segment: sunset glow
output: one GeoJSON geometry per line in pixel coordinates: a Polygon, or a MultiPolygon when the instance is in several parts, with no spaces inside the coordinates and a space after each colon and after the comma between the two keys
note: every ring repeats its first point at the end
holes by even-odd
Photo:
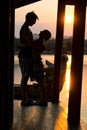
{"type": "Polygon", "coordinates": [[[65,11],[65,24],[73,24],[74,18],[74,6],[66,6],[65,11]]]}
{"type": "Polygon", "coordinates": [[[55,38],[56,32],[56,28],[57,12],[58,0],[50,0],[52,1],[46,0],[41,0],[43,1],[36,2],[32,4],[27,5],[23,7],[19,8],[15,10],[15,36],[18,37],[19,37],[19,32],[22,25],[25,19],[25,16],[27,12],[33,11],[38,15],[39,19],[39,21],[38,19],[35,25],[31,27],[31,31],[34,33],[37,33],[38,34],[41,30],[46,29],[50,30],[53,38],[54,36],[55,38]]]}
{"type": "Polygon", "coordinates": [[[73,16],[71,16],[67,14],[65,17],[65,23],[73,23],[73,16]]]}
{"type": "Polygon", "coordinates": [[[64,28],[64,36],[68,36],[72,37],[73,33],[73,29],[74,17],[74,6],[69,6],[67,5],[65,9],[65,15],[64,28]]]}

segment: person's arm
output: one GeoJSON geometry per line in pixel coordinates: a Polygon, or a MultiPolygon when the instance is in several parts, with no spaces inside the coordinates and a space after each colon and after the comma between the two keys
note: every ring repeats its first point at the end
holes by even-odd
{"type": "Polygon", "coordinates": [[[38,51],[36,52],[41,54],[45,49],[46,49],[44,45],[43,44],[38,41],[40,40],[37,40],[33,42],[32,46],[35,51],[38,51]]]}

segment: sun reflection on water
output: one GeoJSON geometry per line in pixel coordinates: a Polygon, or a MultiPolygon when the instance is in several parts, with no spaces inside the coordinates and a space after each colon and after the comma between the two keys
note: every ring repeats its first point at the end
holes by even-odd
{"type": "Polygon", "coordinates": [[[67,65],[67,69],[70,69],[71,65],[71,55],[67,55],[68,57],[67,65]]]}
{"type": "Polygon", "coordinates": [[[66,69],[66,73],[65,77],[66,75],[65,80],[62,91],[60,93],[60,101],[62,101],[67,107],[68,103],[69,94],[70,82],[70,76],[71,62],[71,55],[67,55],[68,57],[68,59],[66,69]]]}
{"type": "Polygon", "coordinates": [[[71,61],[71,57],[72,56],[68,55],[68,60],[66,70],[66,90],[69,90],[70,80],[70,73],[71,61]]]}
{"type": "Polygon", "coordinates": [[[66,96],[69,97],[69,93],[70,83],[70,73],[71,61],[71,55],[68,55],[68,60],[66,70],[66,78],[65,83],[66,81],[65,85],[66,83],[66,92],[67,90],[66,96]]]}

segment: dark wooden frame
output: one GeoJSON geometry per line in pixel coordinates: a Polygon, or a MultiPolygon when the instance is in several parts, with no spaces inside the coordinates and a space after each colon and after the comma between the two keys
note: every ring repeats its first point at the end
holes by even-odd
{"type": "Polygon", "coordinates": [[[82,1],[84,0],[75,1],[77,0],[72,1],[68,0],[59,0],[58,6],[57,25],[56,42],[55,59],[54,78],[53,95],[53,103],[58,103],[59,101],[59,86],[60,76],[61,58],[61,53],[63,37],[64,24],[65,8],[66,5],[73,5],[75,6],[75,10],[74,17],[76,14],[77,19],[75,19],[74,23],[73,36],[72,49],[72,60],[71,65],[70,82],[70,89],[69,96],[68,113],[68,121],[71,125],[72,124],[76,125],[80,123],[80,117],[81,99],[82,81],[82,77],[83,63],[84,45],[84,41],[85,27],[85,23],[86,5],[86,0],[82,1]]]}

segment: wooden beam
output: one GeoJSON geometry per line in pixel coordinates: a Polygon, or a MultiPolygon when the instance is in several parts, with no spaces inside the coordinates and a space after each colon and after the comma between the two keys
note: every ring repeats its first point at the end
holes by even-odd
{"type": "Polygon", "coordinates": [[[70,88],[69,97],[68,114],[68,120],[70,124],[76,125],[80,123],[80,116],[81,100],[81,96],[82,82],[82,78],[83,62],[84,46],[84,41],[85,27],[86,5],[86,0],[83,3],[83,0],[79,0],[75,6],[75,10],[74,25],[73,35],[72,52],[72,59],[71,66],[70,83],[70,88]]]}
{"type": "MultiPolygon", "coordinates": [[[[77,0],[65,0],[65,4],[68,5],[77,5],[77,2],[79,4],[77,0]]],[[[86,1],[86,3],[84,2],[86,5],[87,7],[87,0],[86,1]]]]}
{"type": "Polygon", "coordinates": [[[39,0],[15,0],[15,8],[19,8],[26,5],[31,4],[35,2],[41,1],[39,0]]]}
{"type": "Polygon", "coordinates": [[[59,94],[60,80],[60,76],[61,62],[61,53],[62,49],[63,37],[64,23],[65,8],[65,0],[59,0],[58,7],[57,20],[57,24],[56,37],[56,41],[55,54],[54,69],[54,80],[53,91],[53,95],[52,102],[54,103],[58,103],[59,101],[59,94]]]}
{"type": "Polygon", "coordinates": [[[77,1],[78,0],[65,0],[65,4],[68,5],[75,5],[77,1]]]}
{"type": "Polygon", "coordinates": [[[10,21],[9,28],[9,48],[8,46],[9,50],[9,63],[8,63],[10,67],[9,68],[9,84],[10,88],[9,93],[9,106],[10,112],[9,116],[10,124],[14,123],[13,122],[13,108],[14,107],[13,103],[14,105],[13,100],[13,96],[14,98],[13,91],[14,77],[14,23],[15,25],[14,21],[15,23],[14,17],[15,19],[15,13],[14,15],[15,11],[15,7],[13,6],[15,6],[15,2],[12,0],[10,4],[10,12],[9,17],[10,21]]]}
{"type": "Polygon", "coordinates": [[[0,63],[0,129],[9,129],[10,125],[9,127],[10,123],[10,100],[9,102],[10,94],[10,71],[11,73],[10,68],[10,42],[9,40],[10,36],[9,38],[10,34],[9,30],[10,28],[9,29],[10,16],[9,18],[10,14],[10,0],[1,0],[1,3],[0,12],[4,12],[2,13],[1,14],[0,30],[1,39],[0,37],[1,41],[0,48],[0,60],[1,58],[0,63]]]}

